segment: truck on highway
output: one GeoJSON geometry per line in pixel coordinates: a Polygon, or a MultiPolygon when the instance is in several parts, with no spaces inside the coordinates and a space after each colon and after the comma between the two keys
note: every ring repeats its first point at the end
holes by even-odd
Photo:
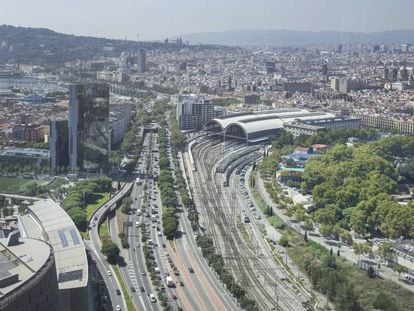
{"type": "Polygon", "coordinates": [[[169,287],[174,287],[174,283],[172,277],[168,276],[166,278],[166,285],[169,287]]]}

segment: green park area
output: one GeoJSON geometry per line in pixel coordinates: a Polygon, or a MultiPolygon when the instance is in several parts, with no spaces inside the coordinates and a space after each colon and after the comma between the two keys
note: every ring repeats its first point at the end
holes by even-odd
{"type": "Polygon", "coordinates": [[[107,201],[112,185],[112,180],[107,177],[99,177],[81,181],[69,189],[67,195],[62,203],[62,207],[72,219],[79,230],[80,231],[86,232],[87,223],[89,218],[100,205],[107,201]]]}
{"type": "MultiPolygon", "coordinates": [[[[34,182],[34,181],[30,179],[15,178],[7,177],[0,177],[0,193],[20,194],[24,194],[27,189],[27,185],[33,184],[34,182]]],[[[37,181],[35,183],[42,185],[46,183],[44,182],[37,182],[37,181]]]]}
{"type": "Polygon", "coordinates": [[[95,193],[95,202],[91,202],[91,203],[87,205],[86,209],[87,219],[91,219],[90,218],[99,207],[103,205],[107,200],[108,202],[109,196],[110,194],[107,192],[103,193],[95,193]]]}

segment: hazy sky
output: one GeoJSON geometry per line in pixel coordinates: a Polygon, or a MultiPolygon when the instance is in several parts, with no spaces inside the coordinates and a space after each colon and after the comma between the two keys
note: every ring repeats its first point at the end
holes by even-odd
{"type": "Polygon", "coordinates": [[[138,31],[141,39],[160,39],[170,36],[189,33],[241,29],[267,29],[318,30],[362,31],[367,32],[396,29],[414,29],[414,0],[408,0],[0,0],[0,24],[8,24],[24,26],[49,28],[64,33],[105,37],[136,39],[138,31]]]}

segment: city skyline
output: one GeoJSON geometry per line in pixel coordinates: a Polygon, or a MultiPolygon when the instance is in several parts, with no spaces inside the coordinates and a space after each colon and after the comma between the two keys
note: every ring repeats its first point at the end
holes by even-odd
{"type": "Polygon", "coordinates": [[[291,30],[371,32],[400,29],[414,29],[414,24],[409,13],[414,9],[414,3],[407,0],[398,0],[392,2],[367,0],[362,3],[354,0],[343,3],[321,0],[312,1],[296,0],[286,3],[282,1],[259,0],[244,2],[232,0],[223,3],[216,0],[208,1],[198,1],[182,0],[178,3],[162,0],[136,2],[131,0],[121,0],[114,3],[104,3],[93,0],[84,3],[77,0],[56,4],[49,0],[33,3],[27,0],[20,0],[19,4],[8,2],[2,4],[0,19],[3,23],[17,26],[50,28],[56,31],[71,34],[135,40],[149,40],[160,39],[193,33],[248,29],[287,29],[291,30]],[[398,15],[399,19],[391,18],[398,15]],[[78,10],[80,4],[83,10],[78,10]],[[26,10],[19,10],[22,6],[26,10]]]}

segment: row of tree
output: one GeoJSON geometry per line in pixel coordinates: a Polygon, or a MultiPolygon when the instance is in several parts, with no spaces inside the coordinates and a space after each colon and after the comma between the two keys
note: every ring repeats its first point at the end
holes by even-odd
{"type": "Polygon", "coordinates": [[[112,182],[111,178],[104,176],[81,181],[69,189],[67,195],[62,203],[63,210],[64,209],[72,219],[77,227],[81,231],[86,231],[87,222],[88,222],[86,210],[87,205],[95,202],[100,196],[98,195],[99,193],[110,192],[112,186],[112,182]]]}
{"type": "Polygon", "coordinates": [[[201,249],[203,256],[207,259],[208,263],[218,275],[220,279],[226,286],[226,287],[234,297],[240,301],[240,305],[243,309],[248,310],[259,310],[254,300],[248,298],[246,292],[234,279],[232,275],[225,267],[224,260],[222,256],[216,252],[213,241],[210,236],[203,235],[199,235],[196,240],[198,245],[201,249]]]}
{"type": "Polygon", "coordinates": [[[158,180],[163,208],[163,227],[164,235],[169,239],[173,239],[178,229],[178,221],[175,214],[177,210],[178,200],[174,187],[174,181],[170,165],[170,161],[167,153],[168,143],[167,131],[163,128],[160,128],[158,135],[159,157],[160,172],[158,180]]]}

